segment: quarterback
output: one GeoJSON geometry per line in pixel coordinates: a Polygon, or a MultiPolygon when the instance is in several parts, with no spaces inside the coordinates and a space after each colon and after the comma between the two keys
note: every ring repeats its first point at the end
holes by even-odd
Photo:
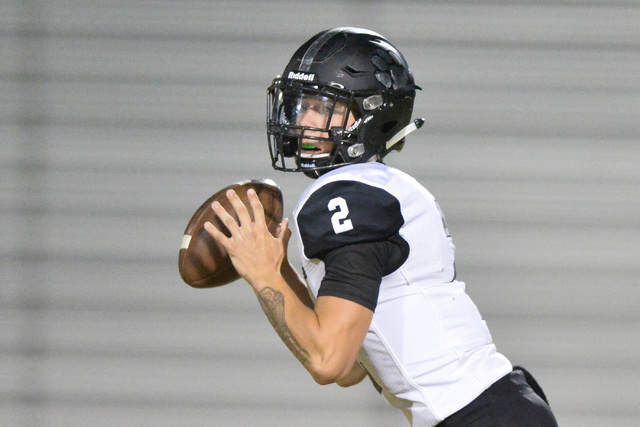
{"type": "Polygon", "coordinates": [[[445,220],[435,198],[415,178],[382,163],[388,152],[401,149],[407,136],[422,125],[423,119],[412,119],[414,99],[418,88],[403,54],[383,36],[367,29],[345,27],[326,30],[312,37],[297,50],[282,73],[268,89],[267,133],[272,165],[276,170],[300,172],[313,179],[294,210],[291,228],[295,228],[302,262],[301,276],[289,263],[286,252],[291,233],[288,219],[283,220],[275,238],[265,227],[263,209],[255,194],[249,194],[249,207],[230,193],[239,224],[217,203],[212,207],[231,232],[230,238],[208,225],[207,230],[225,246],[239,274],[251,285],[266,315],[283,341],[318,383],[351,386],[367,377],[392,406],[402,411],[412,426],[557,426],[555,419],[540,387],[526,370],[515,366],[496,348],[483,318],[465,291],[465,284],[456,279],[454,245],[445,220]]]}

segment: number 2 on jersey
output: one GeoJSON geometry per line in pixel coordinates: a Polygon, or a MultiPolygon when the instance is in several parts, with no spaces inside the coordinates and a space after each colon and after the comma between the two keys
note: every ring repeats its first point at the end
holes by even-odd
{"type": "Polygon", "coordinates": [[[351,220],[347,219],[349,212],[349,210],[345,199],[341,197],[337,197],[330,200],[328,204],[328,209],[332,212],[336,211],[331,217],[331,222],[335,233],[337,234],[345,232],[353,229],[353,225],[351,220]]]}

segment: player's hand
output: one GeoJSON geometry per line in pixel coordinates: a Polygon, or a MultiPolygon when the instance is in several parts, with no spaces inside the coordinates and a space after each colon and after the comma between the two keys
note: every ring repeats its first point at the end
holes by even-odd
{"type": "Polygon", "coordinates": [[[251,285],[266,284],[270,283],[279,276],[282,264],[286,257],[286,252],[291,232],[288,226],[288,219],[284,219],[278,227],[275,238],[269,231],[266,225],[264,209],[255,191],[251,189],[246,193],[249,203],[248,207],[244,204],[233,190],[228,190],[227,195],[238,217],[239,224],[217,201],[212,204],[212,209],[231,233],[230,238],[226,236],[210,223],[205,223],[205,230],[226,249],[238,273],[251,285]],[[250,208],[253,214],[253,221],[249,213],[250,208]]]}

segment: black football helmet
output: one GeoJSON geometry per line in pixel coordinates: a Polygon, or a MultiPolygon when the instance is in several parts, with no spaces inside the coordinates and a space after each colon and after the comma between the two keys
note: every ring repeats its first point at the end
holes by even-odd
{"type": "Polygon", "coordinates": [[[374,32],[360,28],[342,27],[320,32],[300,47],[287,65],[282,76],[278,76],[268,89],[267,118],[267,132],[273,168],[285,171],[301,171],[314,179],[325,172],[339,166],[373,160],[380,161],[391,151],[402,149],[405,136],[422,125],[423,119],[411,120],[417,86],[407,63],[401,53],[384,37],[374,32]],[[312,108],[320,119],[311,123],[302,119],[312,108]],[[318,149],[323,144],[333,147],[330,151],[318,149]]]}

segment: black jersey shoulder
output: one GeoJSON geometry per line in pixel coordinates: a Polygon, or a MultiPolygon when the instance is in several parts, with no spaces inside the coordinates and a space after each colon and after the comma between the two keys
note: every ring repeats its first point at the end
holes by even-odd
{"type": "Polygon", "coordinates": [[[331,250],[350,244],[383,240],[397,233],[404,223],[399,202],[394,196],[384,189],[357,181],[346,180],[330,182],[313,192],[300,209],[296,219],[298,228],[304,247],[305,256],[310,259],[315,258],[323,259],[324,255],[331,250]]]}

